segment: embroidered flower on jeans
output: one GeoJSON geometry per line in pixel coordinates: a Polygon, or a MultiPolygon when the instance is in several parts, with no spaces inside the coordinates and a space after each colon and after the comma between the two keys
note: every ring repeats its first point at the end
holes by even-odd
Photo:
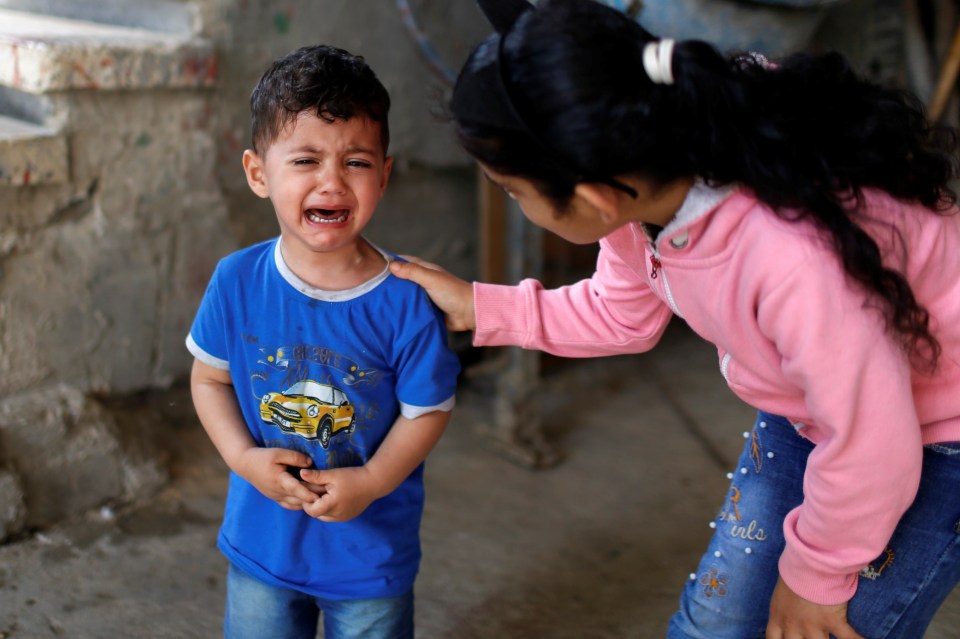
{"type": "Polygon", "coordinates": [[[728,580],[726,576],[719,573],[717,569],[711,569],[699,577],[699,584],[703,586],[703,591],[706,597],[720,596],[721,597],[727,595],[727,584],[728,580]]]}

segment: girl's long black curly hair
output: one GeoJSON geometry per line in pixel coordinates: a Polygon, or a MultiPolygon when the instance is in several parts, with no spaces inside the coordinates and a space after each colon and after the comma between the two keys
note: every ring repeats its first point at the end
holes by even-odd
{"type": "Polygon", "coordinates": [[[918,99],[905,92],[885,88],[860,79],[841,55],[794,54],[774,65],[755,55],[724,56],[705,41],[677,41],[672,60],[674,85],[653,84],[643,69],[643,46],[656,38],[622,13],[591,0],[543,0],[503,37],[492,36],[474,50],[459,78],[449,107],[460,142],[472,156],[502,173],[528,178],[562,211],[568,205],[577,181],[592,181],[588,176],[636,175],[661,185],[682,177],[698,177],[713,185],[737,183],[748,188],[780,215],[793,220],[807,220],[827,231],[848,275],[879,301],[889,326],[900,337],[913,362],[935,367],[941,348],[931,331],[929,314],[917,301],[905,276],[884,264],[878,244],[853,220],[865,188],[878,188],[902,200],[922,203],[934,214],[945,212],[956,200],[947,183],[956,173],[957,136],[952,129],[930,124],[918,99]],[[457,98],[457,92],[477,93],[477,83],[490,82],[490,65],[500,65],[499,75],[526,127],[479,118],[457,98]]]}

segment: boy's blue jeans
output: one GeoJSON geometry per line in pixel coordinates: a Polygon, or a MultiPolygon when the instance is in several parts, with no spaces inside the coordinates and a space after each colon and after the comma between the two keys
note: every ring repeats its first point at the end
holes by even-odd
{"type": "MultiPolygon", "coordinates": [[[[764,639],[770,600],[778,578],[778,559],[785,545],[781,524],[787,513],[802,502],[803,473],[813,445],[799,435],[785,418],[761,412],[734,472],[726,503],[715,520],[716,530],[696,572],[692,573],[681,596],[680,609],[670,620],[668,639],[764,639]]],[[[848,622],[867,639],[920,639],[936,611],[960,579],[960,444],[952,443],[925,447],[919,494],[898,525],[884,553],[861,572],[857,591],[848,608],[848,622]]]]}
{"type": "Polygon", "coordinates": [[[319,614],[323,613],[324,639],[412,639],[414,635],[413,612],[413,591],[400,597],[342,601],[319,598],[297,590],[272,586],[255,579],[231,564],[227,580],[227,598],[224,631],[224,639],[314,639],[317,633],[319,614]]]}

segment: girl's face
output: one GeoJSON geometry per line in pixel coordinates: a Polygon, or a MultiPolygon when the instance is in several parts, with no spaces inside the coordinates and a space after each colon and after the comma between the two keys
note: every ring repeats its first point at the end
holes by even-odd
{"type": "Polygon", "coordinates": [[[663,187],[656,187],[651,183],[639,179],[619,178],[639,192],[636,198],[607,185],[587,183],[578,184],[567,208],[562,211],[557,210],[552,201],[542,195],[532,182],[520,177],[502,174],[481,163],[481,167],[489,180],[503,189],[507,195],[516,201],[527,218],[533,223],[574,244],[588,244],[596,242],[629,222],[644,222],[665,227],[682,204],[693,181],[682,179],[663,187]]]}
{"type": "Polygon", "coordinates": [[[515,200],[527,218],[534,224],[574,244],[589,244],[595,242],[619,227],[604,223],[595,207],[575,193],[568,206],[564,211],[558,211],[551,200],[542,195],[532,182],[523,178],[502,174],[481,163],[481,167],[489,180],[501,188],[511,199],[515,200]]]}

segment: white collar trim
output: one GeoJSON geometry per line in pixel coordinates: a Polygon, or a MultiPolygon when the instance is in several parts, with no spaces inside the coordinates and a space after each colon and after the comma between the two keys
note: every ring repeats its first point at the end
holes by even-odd
{"type": "Polygon", "coordinates": [[[282,239],[278,238],[275,245],[274,255],[276,266],[282,278],[301,293],[316,300],[330,302],[342,302],[354,299],[363,295],[377,287],[390,275],[389,268],[392,257],[380,248],[364,238],[365,241],[383,257],[386,263],[382,272],[370,279],[351,289],[335,291],[330,291],[316,288],[304,281],[291,270],[284,260],[281,249],[282,239]]]}
{"type": "Polygon", "coordinates": [[[698,178],[689,191],[681,207],[663,230],[660,236],[665,237],[683,227],[688,226],[717,207],[722,202],[735,192],[735,187],[731,185],[716,187],[709,186],[698,178]]]}

